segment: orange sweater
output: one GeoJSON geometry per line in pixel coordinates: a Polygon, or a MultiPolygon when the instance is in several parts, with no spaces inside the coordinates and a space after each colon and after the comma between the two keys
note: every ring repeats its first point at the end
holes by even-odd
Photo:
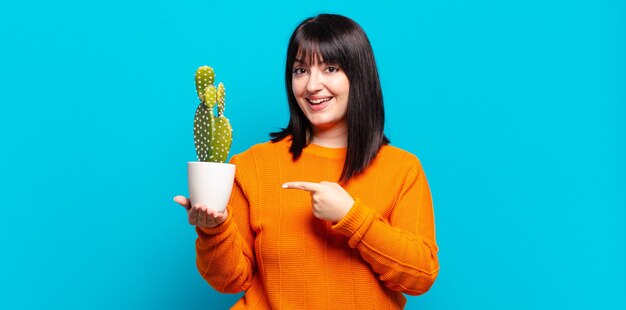
{"type": "Polygon", "coordinates": [[[439,269],[431,195],[424,171],[417,157],[410,153],[389,145],[383,146],[376,157],[365,171],[348,182],[343,188],[356,200],[354,206],[340,222],[332,223],[315,218],[312,213],[310,192],[282,189],[281,185],[287,181],[336,182],[342,170],[347,148],[334,149],[311,144],[304,149],[301,158],[294,162],[288,149],[292,140],[288,137],[279,142],[258,144],[243,153],[233,156],[230,162],[237,166],[235,182],[228,207],[229,216],[223,224],[213,228],[196,228],[198,238],[196,242],[197,266],[201,275],[212,287],[221,292],[234,293],[245,291],[245,295],[234,305],[234,309],[401,309],[407,301],[401,292],[416,295],[425,293],[433,284],[439,269]]]}

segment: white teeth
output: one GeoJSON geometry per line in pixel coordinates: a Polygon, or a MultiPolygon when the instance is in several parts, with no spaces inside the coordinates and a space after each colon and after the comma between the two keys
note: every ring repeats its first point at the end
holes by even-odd
{"type": "Polygon", "coordinates": [[[313,100],[309,99],[307,100],[313,104],[319,104],[323,102],[329,101],[329,100],[333,98],[332,97],[330,98],[321,99],[313,100]]]}

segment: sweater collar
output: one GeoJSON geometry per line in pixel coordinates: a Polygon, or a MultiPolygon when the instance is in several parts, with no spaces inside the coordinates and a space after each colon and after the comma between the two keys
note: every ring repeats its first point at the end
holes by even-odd
{"type": "MultiPolygon", "coordinates": [[[[328,158],[345,159],[347,152],[347,147],[337,148],[331,148],[311,143],[302,149],[303,154],[310,154],[328,158]]],[[[285,146],[288,150],[292,141],[292,137],[290,134],[286,139],[282,140],[285,142],[285,146]]]]}
{"type": "Polygon", "coordinates": [[[347,151],[347,147],[337,148],[331,148],[311,143],[303,149],[303,153],[315,154],[324,157],[345,159],[347,151]]]}

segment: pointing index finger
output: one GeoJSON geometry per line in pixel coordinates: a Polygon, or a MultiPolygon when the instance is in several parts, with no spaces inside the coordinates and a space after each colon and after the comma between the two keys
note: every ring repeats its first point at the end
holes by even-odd
{"type": "Polygon", "coordinates": [[[307,191],[312,192],[318,191],[320,187],[320,183],[304,182],[287,182],[282,185],[282,188],[289,189],[298,189],[307,191]]]}

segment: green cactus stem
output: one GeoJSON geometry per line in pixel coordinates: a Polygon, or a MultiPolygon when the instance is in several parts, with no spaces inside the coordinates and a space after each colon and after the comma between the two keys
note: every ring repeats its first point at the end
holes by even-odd
{"type": "Polygon", "coordinates": [[[215,75],[213,69],[207,66],[202,66],[197,70],[195,75],[196,85],[196,91],[201,102],[196,110],[194,121],[194,139],[198,160],[204,162],[217,162],[224,163],[228,156],[232,142],[232,129],[228,119],[224,116],[225,104],[225,86],[220,82],[217,88],[213,85],[215,75]],[[217,103],[217,116],[214,110],[217,103]]]}
{"type": "Polygon", "coordinates": [[[200,101],[204,101],[206,86],[213,85],[214,81],[214,75],[215,77],[214,71],[211,67],[205,66],[201,66],[196,72],[195,76],[196,86],[196,90],[200,101]]]}

